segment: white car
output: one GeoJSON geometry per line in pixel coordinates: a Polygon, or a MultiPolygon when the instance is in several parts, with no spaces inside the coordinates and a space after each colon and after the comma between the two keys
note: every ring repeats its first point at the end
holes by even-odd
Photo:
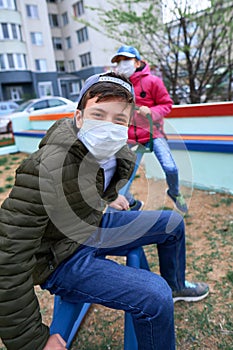
{"type": "Polygon", "coordinates": [[[12,113],[15,109],[19,107],[19,106],[16,102],[12,101],[0,101],[0,118],[2,114],[3,115],[6,115],[12,113]]]}
{"type": "Polygon", "coordinates": [[[8,133],[12,131],[11,122],[11,118],[26,116],[33,116],[43,114],[53,114],[65,112],[71,112],[75,111],[76,107],[76,103],[68,99],[58,96],[49,96],[44,98],[33,99],[27,101],[21,104],[18,108],[14,110],[14,112],[7,115],[0,115],[0,133],[8,133]]]}

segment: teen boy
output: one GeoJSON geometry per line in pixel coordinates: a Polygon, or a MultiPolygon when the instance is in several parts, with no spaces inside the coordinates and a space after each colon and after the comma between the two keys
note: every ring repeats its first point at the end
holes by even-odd
{"type": "Polygon", "coordinates": [[[0,281],[0,334],[8,350],[65,350],[65,342],[58,334],[50,336],[48,327],[42,324],[39,306],[33,286],[39,284],[51,292],[59,295],[72,302],[79,301],[102,304],[111,308],[123,310],[132,313],[139,349],[150,350],[175,350],[175,343],[173,309],[173,297],[190,301],[203,299],[208,293],[208,286],[203,283],[192,284],[185,282],[185,239],[183,219],[179,214],[171,211],[122,211],[114,213],[105,212],[107,203],[120,201],[118,191],[129,178],[134,167],[135,156],[127,147],[128,126],[134,103],[134,97],[131,84],[125,77],[114,73],[106,73],[89,77],[81,91],[74,122],[69,119],[60,120],[51,127],[41,142],[38,151],[28,157],[17,169],[15,184],[9,196],[2,205],[0,213],[1,274],[0,281]],[[148,271],[120,265],[108,259],[102,259],[102,255],[123,253],[134,247],[156,243],[159,255],[161,276],[148,271]]]}

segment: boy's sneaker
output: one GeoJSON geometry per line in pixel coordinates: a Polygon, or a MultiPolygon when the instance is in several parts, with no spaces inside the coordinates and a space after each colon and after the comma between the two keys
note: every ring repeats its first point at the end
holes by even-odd
{"type": "Polygon", "coordinates": [[[167,192],[168,196],[172,199],[176,206],[181,212],[186,213],[188,212],[188,208],[185,202],[185,201],[184,197],[180,193],[177,195],[172,195],[169,191],[168,189],[167,192]]]}
{"type": "Polygon", "coordinates": [[[144,202],[139,200],[135,200],[133,204],[130,205],[129,210],[132,211],[138,211],[142,210],[143,206],[144,206],[144,202]]]}
{"type": "Polygon", "coordinates": [[[209,288],[207,284],[205,283],[197,283],[185,281],[185,288],[179,291],[173,291],[172,294],[173,298],[173,302],[180,301],[192,302],[199,301],[205,298],[209,293],[209,288]]]}

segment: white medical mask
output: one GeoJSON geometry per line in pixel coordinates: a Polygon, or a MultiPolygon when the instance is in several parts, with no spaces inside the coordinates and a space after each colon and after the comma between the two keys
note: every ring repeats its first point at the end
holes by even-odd
{"type": "Polygon", "coordinates": [[[117,68],[118,73],[126,75],[128,78],[135,72],[136,68],[134,64],[135,64],[135,61],[133,60],[122,60],[118,63],[117,68]]]}
{"type": "Polygon", "coordinates": [[[103,121],[88,119],[84,119],[83,124],[81,128],[78,133],[78,137],[84,144],[92,155],[98,160],[109,159],[115,154],[127,143],[128,135],[128,127],[121,125],[115,124],[111,122],[103,121]]]}

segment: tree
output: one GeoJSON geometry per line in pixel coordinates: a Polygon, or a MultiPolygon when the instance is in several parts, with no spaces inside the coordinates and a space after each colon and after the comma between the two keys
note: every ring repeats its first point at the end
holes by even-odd
{"type": "Polygon", "coordinates": [[[143,57],[152,65],[160,68],[165,82],[175,103],[186,102],[195,103],[206,102],[217,98],[229,101],[232,97],[232,60],[233,0],[223,2],[219,0],[212,0],[208,2],[209,6],[203,9],[201,5],[204,1],[178,0],[165,1],[155,0],[120,0],[116,1],[109,0],[105,1],[112,8],[107,10],[102,8],[89,7],[99,15],[98,28],[88,23],[89,26],[101,31],[106,35],[122,44],[137,46],[143,57]],[[163,20],[164,13],[168,14],[167,20],[163,20]],[[194,7],[194,3],[199,6],[194,7]]]}

